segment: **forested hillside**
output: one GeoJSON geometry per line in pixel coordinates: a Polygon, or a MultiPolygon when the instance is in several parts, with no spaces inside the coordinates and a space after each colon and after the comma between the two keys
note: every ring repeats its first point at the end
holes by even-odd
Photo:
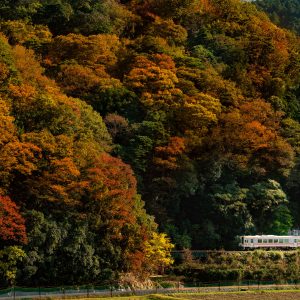
{"type": "Polygon", "coordinates": [[[290,228],[300,226],[300,161],[300,85],[300,44],[298,35],[276,25],[252,3],[236,0],[88,0],[6,0],[0,2],[0,79],[1,83],[0,138],[0,261],[10,257],[10,263],[0,263],[0,271],[7,282],[15,280],[27,285],[89,282],[110,279],[122,272],[145,274],[160,271],[171,262],[169,255],[172,246],[164,233],[168,234],[177,248],[212,249],[221,248],[232,249],[237,247],[236,235],[248,233],[285,234],[290,228]],[[16,273],[18,259],[20,272],[16,273]]]}
{"type": "Polygon", "coordinates": [[[300,33],[300,4],[299,0],[258,0],[254,2],[258,7],[266,12],[270,17],[272,21],[276,24],[287,28],[295,32],[299,35],[300,33]]]}

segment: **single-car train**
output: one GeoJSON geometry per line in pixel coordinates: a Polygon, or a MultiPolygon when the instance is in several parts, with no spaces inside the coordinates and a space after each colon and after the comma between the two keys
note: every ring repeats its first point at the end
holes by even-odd
{"type": "Polygon", "coordinates": [[[291,248],[295,248],[300,247],[300,236],[296,236],[290,235],[286,236],[272,235],[246,235],[244,236],[240,236],[240,245],[243,249],[276,248],[285,248],[283,249],[291,248]]]}

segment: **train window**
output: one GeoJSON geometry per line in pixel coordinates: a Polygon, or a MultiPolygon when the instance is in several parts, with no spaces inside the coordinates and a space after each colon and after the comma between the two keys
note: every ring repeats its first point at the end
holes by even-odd
{"type": "Polygon", "coordinates": [[[268,242],[266,238],[265,240],[264,238],[263,243],[267,243],[268,242]]]}
{"type": "Polygon", "coordinates": [[[294,239],[294,243],[297,243],[297,239],[294,239]]]}
{"type": "Polygon", "coordinates": [[[286,239],[285,238],[284,243],[289,243],[289,241],[290,240],[286,239]]]}
{"type": "Polygon", "coordinates": [[[249,240],[245,239],[245,243],[248,243],[248,241],[249,240]]]}
{"type": "Polygon", "coordinates": [[[251,239],[251,243],[253,243],[253,239],[251,239]]]}
{"type": "Polygon", "coordinates": [[[274,240],[270,239],[269,238],[268,243],[273,243],[273,241],[274,240]]]}
{"type": "Polygon", "coordinates": [[[274,243],[278,243],[278,239],[274,239],[274,243]]]}
{"type": "Polygon", "coordinates": [[[262,243],[262,239],[258,239],[258,243],[262,243]]]}
{"type": "Polygon", "coordinates": [[[279,239],[279,243],[283,243],[283,239],[279,239]]]}

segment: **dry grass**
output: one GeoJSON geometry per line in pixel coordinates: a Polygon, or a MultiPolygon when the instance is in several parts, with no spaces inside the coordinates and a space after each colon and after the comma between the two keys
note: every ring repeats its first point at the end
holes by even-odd
{"type": "Polygon", "coordinates": [[[206,293],[184,294],[177,294],[161,295],[159,294],[143,296],[136,296],[118,297],[108,298],[110,297],[103,298],[99,298],[79,299],[82,300],[137,300],[300,300],[300,290],[281,291],[255,291],[233,292],[224,292],[206,293]]]}
{"type": "Polygon", "coordinates": [[[267,292],[261,291],[263,292],[255,292],[225,293],[220,293],[208,294],[204,295],[204,294],[199,295],[193,294],[195,295],[186,295],[182,296],[181,300],[300,300],[300,292],[298,291],[277,291],[267,292]]]}

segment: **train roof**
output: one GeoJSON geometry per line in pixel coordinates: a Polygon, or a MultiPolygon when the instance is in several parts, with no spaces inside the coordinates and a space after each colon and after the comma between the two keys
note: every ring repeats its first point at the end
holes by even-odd
{"type": "Polygon", "coordinates": [[[239,237],[249,238],[251,239],[252,238],[298,238],[296,237],[300,238],[300,236],[290,235],[284,235],[286,236],[280,235],[246,235],[242,236],[239,237]]]}

